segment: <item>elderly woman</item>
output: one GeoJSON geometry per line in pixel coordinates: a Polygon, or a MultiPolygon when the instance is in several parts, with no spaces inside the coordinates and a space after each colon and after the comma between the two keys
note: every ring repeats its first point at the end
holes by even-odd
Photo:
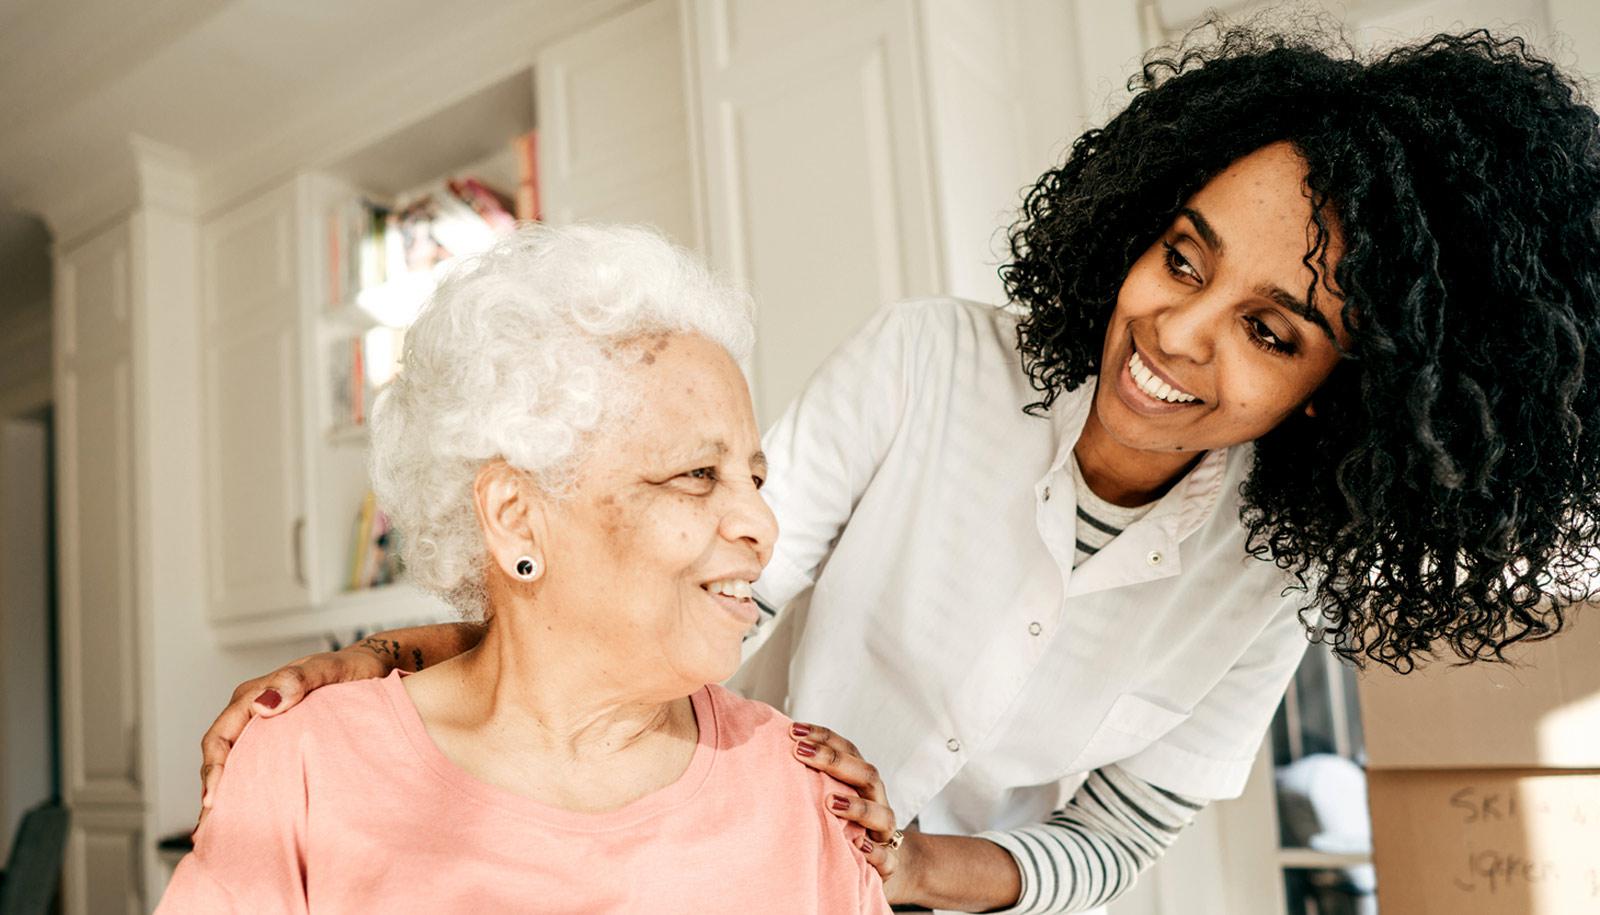
{"type": "Polygon", "coordinates": [[[647,230],[584,228],[524,230],[444,282],[408,337],[404,371],[379,401],[373,417],[373,474],[379,497],[408,541],[411,577],[489,624],[477,648],[423,672],[324,689],[291,715],[255,722],[236,746],[208,817],[161,904],[164,912],[446,911],[885,912],[887,907],[862,829],[828,814],[830,796],[854,792],[793,760],[790,720],[713,685],[737,669],[742,636],[758,619],[750,587],[769,559],[777,529],[758,491],[767,472],[747,388],[737,365],[754,337],[748,301],[647,230]]]}

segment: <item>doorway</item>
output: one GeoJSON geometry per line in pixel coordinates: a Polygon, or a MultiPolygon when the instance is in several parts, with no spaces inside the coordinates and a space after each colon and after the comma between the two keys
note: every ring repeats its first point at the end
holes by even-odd
{"type": "Polygon", "coordinates": [[[26,811],[41,802],[62,797],[57,681],[57,632],[52,414],[47,404],[0,416],[0,867],[9,855],[17,827],[26,811]]]}

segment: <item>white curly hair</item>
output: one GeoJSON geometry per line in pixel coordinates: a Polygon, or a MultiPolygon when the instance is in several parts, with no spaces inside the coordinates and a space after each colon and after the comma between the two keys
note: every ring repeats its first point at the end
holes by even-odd
{"type": "Polygon", "coordinates": [[[586,454],[591,432],[625,414],[635,393],[618,378],[626,361],[608,357],[627,342],[658,332],[696,333],[716,343],[743,364],[754,341],[752,301],[741,289],[712,275],[697,258],[644,227],[581,225],[565,227],[527,226],[448,273],[406,335],[401,371],[379,396],[371,413],[371,474],[377,498],[398,531],[410,581],[442,597],[470,619],[484,616],[486,553],[474,510],[473,487],[478,470],[498,457],[526,473],[545,491],[558,495],[586,454]]]}

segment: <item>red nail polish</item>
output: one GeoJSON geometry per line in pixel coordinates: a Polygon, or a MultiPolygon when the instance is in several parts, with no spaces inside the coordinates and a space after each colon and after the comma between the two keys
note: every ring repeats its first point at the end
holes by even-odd
{"type": "Polygon", "coordinates": [[[874,848],[870,841],[864,840],[861,845],[861,850],[865,853],[870,854],[874,848]]]}
{"type": "Polygon", "coordinates": [[[800,756],[810,758],[815,756],[817,752],[817,747],[807,742],[802,742],[797,745],[796,751],[800,756]]]}
{"type": "Polygon", "coordinates": [[[281,695],[274,689],[267,689],[257,697],[256,702],[268,709],[274,709],[278,707],[281,702],[281,695]]]}
{"type": "Polygon", "coordinates": [[[842,796],[834,796],[830,803],[832,809],[838,811],[844,811],[849,809],[850,803],[848,799],[842,796]]]}
{"type": "Polygon", "coordinates": [[[808,736],[810,732],[810,728],[806,724],[794,723],[791,728],[791,734],[795,737],[804,737],[808,736]]]}

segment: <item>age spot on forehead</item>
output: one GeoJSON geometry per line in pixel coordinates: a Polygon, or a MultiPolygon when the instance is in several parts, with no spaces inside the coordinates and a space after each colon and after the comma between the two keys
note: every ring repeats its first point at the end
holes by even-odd
{"type": "MultiPolygon", "coordinates": [[[[657,355],[668,349],[671,344],[671,334],[664,332],[641,335],[622,344],[623,350],[628,353],[635,364],[651,365],[655,364],[657,355]]],[[[603,350],[609,359],[609,350],[603,350]]]]}

